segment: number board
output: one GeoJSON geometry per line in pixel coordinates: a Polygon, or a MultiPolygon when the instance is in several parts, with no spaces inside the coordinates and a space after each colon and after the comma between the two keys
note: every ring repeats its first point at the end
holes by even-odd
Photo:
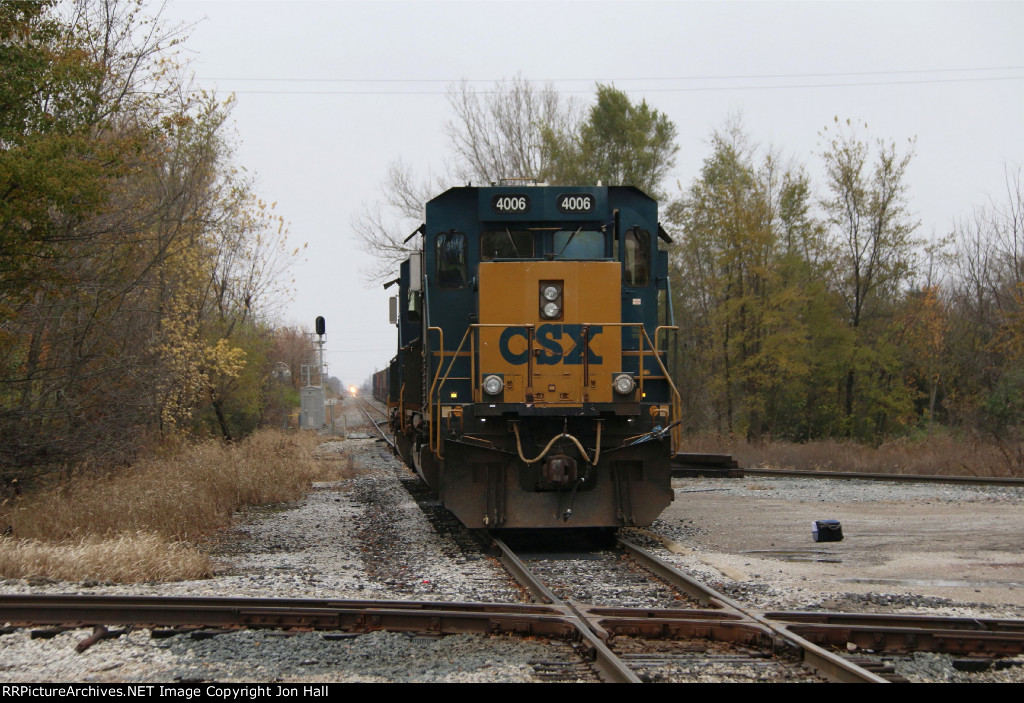
{"type": "Polygon", "coordinates": [[[493,212],[504,215],[511,214],[522,214],[530,211],[530,196],[520,193],[502,193],[493,196],[491,199],[491,208],[493,212]]]}
{"type": "Polygon", "coordinates": [[[595,196],[585,193],[568,193],[564,194],[559,194],[556,199],[556,204],[560,213],[567,214],[584,214],[594,212],[596,205],[596,200],[595,196]]]}
{"type": "Polygon", "coordinates": [[[482,197],[478,200],[477,216],[482,221],[508,221],[561,222],[599,219],[607,208],[608,195],[604,187],[582,187],[576,188],[552,186],[527,189],[521,188],[479,189],[482,197]]]}

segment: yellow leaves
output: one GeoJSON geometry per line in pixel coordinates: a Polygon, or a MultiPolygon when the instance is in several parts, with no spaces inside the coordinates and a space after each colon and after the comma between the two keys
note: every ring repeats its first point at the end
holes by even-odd
{"type": "Polygon", "coordinates": [[[221,339],[211,347],[207,346],[204,352],[204,360],[209,373],[218,375],[229,379],[238,377],[246,365],[246,352],[241,348],[233,347],[228,339],[221,339]]]}

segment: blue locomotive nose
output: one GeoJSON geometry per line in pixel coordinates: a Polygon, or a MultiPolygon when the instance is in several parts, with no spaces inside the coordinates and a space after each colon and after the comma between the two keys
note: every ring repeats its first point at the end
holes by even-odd
{"type": "Polygon", "coordinates": [[[386,386],[391,422],[400,454],[436,490],[443,503],[470,527],[607,527],[650,524],[672,499],[669,464],[674,437],[678,427],[679,402],[658,343],[672,322],[658,326],[658,282],[667,282],[667,258],[657,251],[657,203],[630,187],[511,187],[453,188],[427,203],[420,250],[401,266],[393,315],[400,350],[379,385],[386,386]]]}

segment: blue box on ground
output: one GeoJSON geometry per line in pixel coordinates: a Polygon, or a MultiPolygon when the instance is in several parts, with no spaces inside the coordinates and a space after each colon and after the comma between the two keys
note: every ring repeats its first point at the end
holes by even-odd
{"type": "Polygon", "coordinates": [[[822,520],[818,520],[813,523],[813,528],[812,535],[815,542],[820,542],[843,541],[843,535],[840,521],[833,519],[826,519],[822,520]]]}

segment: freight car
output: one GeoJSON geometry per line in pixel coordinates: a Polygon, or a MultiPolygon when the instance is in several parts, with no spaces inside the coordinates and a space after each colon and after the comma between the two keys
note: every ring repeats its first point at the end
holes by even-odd
{"type": "Polygon", "coordinates": [[[372,379],[372,396],[381,403],[388,403],[389,384],[388,379],[389,369],[384,369],[373,374],[372,379]]]}
{"type": "Polygon", "coordinates": [[[427,203],[425,222],[409,239],[420,244],[401,266],[390,316],[398,331],[398,352],[378,384],[387,390],[389,420],[400,456],[436,491],[442,503],[470,528],[618,527],[650,524],[672,500],[670,458],[678,440],[680,402],[667,367],[666,340],[673,331],[667,253],[658,241],[671,241],[657,222],[657,202],[633,187],[505,185],[452,188],[427,203]]]}

